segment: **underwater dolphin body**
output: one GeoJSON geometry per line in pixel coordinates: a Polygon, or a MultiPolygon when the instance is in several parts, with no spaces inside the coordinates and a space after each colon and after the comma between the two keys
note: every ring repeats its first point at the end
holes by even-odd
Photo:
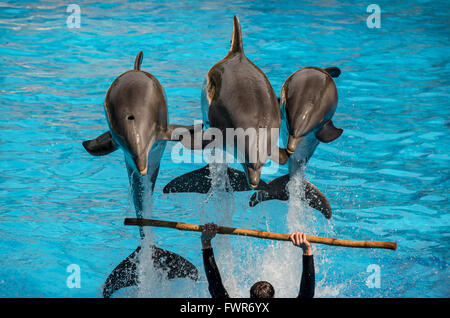
{"type": "MultiPolygon", "coordinates": [[[[134,69],[126,72],[115,79],[108,90],[105,100],[105,112],[110,130],[93,140],[84,141],[83,145],[88,152],[93,155],[106,155],[120,148],[124,153],[137,218],[142,218],[148,196],[152,194],[159,171],[161,157],[165,148],[167,140],[172,140],[172,130],[180,126],[167,124],[167,106],[164,91],[158,80],[152,75],[140,69],[143,57],[142,50],[136,57],[134,69]]],[[[198,278],[198,271],[190,262],[178,255],[152,245],[152,254],[155,267],[164,270],[169,278],[181,277],[198,278]]],[[[141,247],[138,247],[133,253],[118,265],[110,275],[105,283],[103,293],[105,298],[111,296],[114,291],[127,286],[137,285],[139,278],[136,273],[138,258],[141,247]]],[[[142,239],[144,234],[141,227],[140,232],[142,239]]]]}
{"type": "MultiPolygon", "coordinates": [[[[288,200],[289,196],[286,186],[292,176],[306,165],[320,142],[327,143],[336,140],[344,131],[335,127],[331,120],[337,108],[338,97],[336,86],[332,77],[340,76],[340,70],[335,67],[323,68],[311,67],[305,67],[292,74],[285,82],[282,88],[280,98],[281,113],[288,131],[287,151],[289,155],[289,173],[268,183],[266,188],[253,194],[250,200],[250,206],[254,206],[260,202],[274,199],[283,200],[288,200]]],[[[328,201],[321,191],[308,181],[304,179],[305,197],[310,206],[322,212],[326,218],[331,218],[331,208],[328,201]]]]}
{"type": "MultiPolygon", "coordinates": [[[[245,191],[257,188],[260,183],[261,167],[270,159],[286,164],[288,159],[287,154],[276,146],[281,122],[280,110],[275,92],[265,74],[253,63],[244,54],[240,22],[235,15],[230,50],[226,56],[208,71],[202,90],[202,110],[204,127],[219,129],[227,140],[227,130],[231,129],[245,131],[257,131],[257,134],[249,134],[247,142],[238,145],[232,150],[237,152],[245,173],[235,169],[228,168],[228,174],[231,185],[234,191],[245,191]],[[271,133],[272,129],[276,131],[276,140],[273,140],[271,133]],[[259,133],[260,129],[266,133],[259,133]]],[[[190,192],[207,193],[211,186],[209,166],[204,167],[176,178],[166,185],[163,192],[190,192]]]]}

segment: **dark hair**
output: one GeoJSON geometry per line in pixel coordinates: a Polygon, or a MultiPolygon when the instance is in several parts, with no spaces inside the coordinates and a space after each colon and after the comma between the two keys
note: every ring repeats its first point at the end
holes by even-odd
{"type": "Polygon", "coordinates": [[[250,292],[250,298],[273,298],[275,293],[275,291],[272,285],[268,282],[264,281],[261,281],[256,283],[251,287],[250,292]]]}

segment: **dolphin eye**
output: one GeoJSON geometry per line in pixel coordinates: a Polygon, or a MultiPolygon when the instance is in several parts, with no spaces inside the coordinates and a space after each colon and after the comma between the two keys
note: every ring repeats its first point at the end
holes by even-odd
{"type": "Polygon", "coordinates": [[[132,115],[130,115],[130,117],[129,115],[127,119],[129,120],[133,120],[136,118],[132,115]]]}

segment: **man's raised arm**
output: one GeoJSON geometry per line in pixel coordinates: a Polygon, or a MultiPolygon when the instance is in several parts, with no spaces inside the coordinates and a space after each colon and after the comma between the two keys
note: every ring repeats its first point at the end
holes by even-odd
{"type": "Polygon", "coordinates": [[[209,223],[205,224],[201,237],[203,257],[203,261],[206,275],[208,282],[208,287],[210,294],[212,298],[230,298],[226,290],[223,285],[219,271],[215,260],[211,243],[212,238],[214,238],[217,232],[217,224],[209,223]]]}
{"type": "Polygon", "coordinates": [[[307,241],[305,233],[295,232],[290,237],[293,244],[302,248],[303,252],[303,269],[300,286],[300,290],[297,298],[313,298],[315,289],[315,280],[314,261],[313,257],[311,244],[307,241]]]}

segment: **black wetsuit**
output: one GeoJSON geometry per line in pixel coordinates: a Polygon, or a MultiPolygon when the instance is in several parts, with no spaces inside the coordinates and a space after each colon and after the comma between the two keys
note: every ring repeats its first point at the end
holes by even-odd
{"type": "MultiPolygon", "coordinates": [[[[209,286],[208,287],[212,298],[230,298],[226,290],[223,285],[221,278],[214,256],[212,248],[203,249],[203,260],[206,274],[209,286]]],[[[300,285],[300,289],[297,298],[314,298],[315,282],[314,261],[313,256],[303,255],[303,270],[300,285]]]]}

